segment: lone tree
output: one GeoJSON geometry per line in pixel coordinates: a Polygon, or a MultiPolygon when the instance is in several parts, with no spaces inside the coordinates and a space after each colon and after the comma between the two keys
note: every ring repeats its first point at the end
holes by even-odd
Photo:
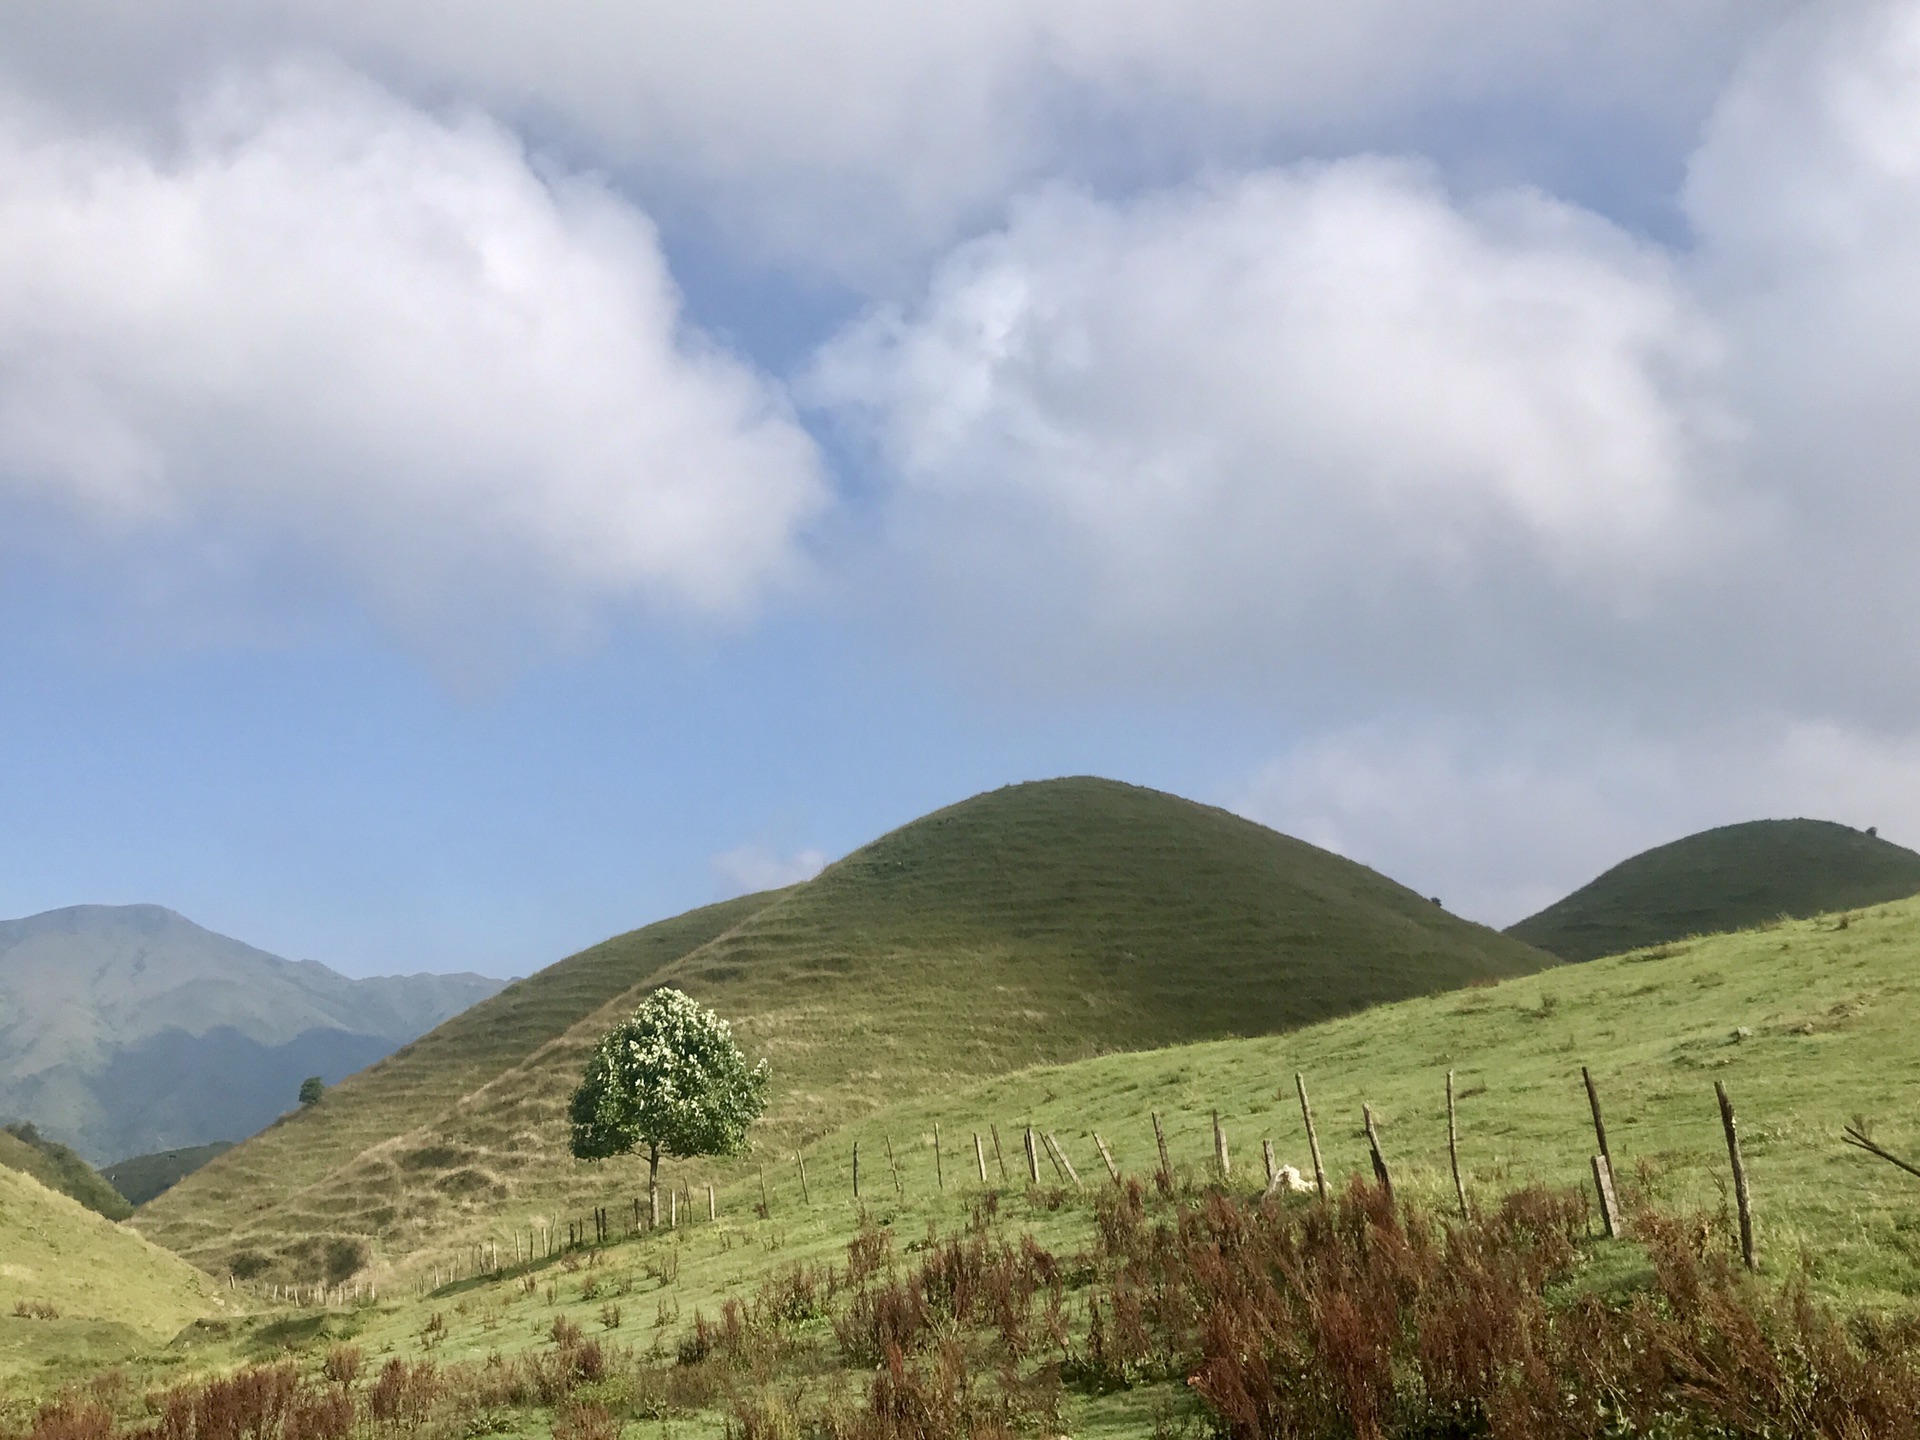
{"type": "Polygon", "coordinates": [[[579,1159],[598,1160],[635,1152],[648,1155],[651,1224],[659,1225],[658,1166],[662,1154],[678,1157],[735,1155],[745,1149],[747,1128],[764,1110],[769,1071],[765,1060],[750,1066],[733,1041],[728,1023],[678,990],[665,987],[649,995],[630,1017],[610,1031],[596,1047],[570,1103],[571,1151],[579,1159]]]}
{"type": "Polygon", "coordinates": [[[304,1107],[315,1105],[323,1098],[325,1086],[322,1076],[311,1076],[302,1081],[298,1093],[299,1103],[304,1107]]]}

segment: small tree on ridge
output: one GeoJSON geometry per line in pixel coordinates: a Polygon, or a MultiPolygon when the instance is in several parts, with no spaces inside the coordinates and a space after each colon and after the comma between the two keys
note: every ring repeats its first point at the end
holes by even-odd
{"type": "Polygon", "coordinates": [[[635,1152],[648,1156],[651,1223],[659,1224],[658,1165],[662,1154],[678,1157],[734,1155],[745,1149],[747,1129],[764,1109],[770,1069],[764,1060],[751,1067],[733,1041],[728,1023],[678,990],[666,988],[651,993],[629,1018],[605,1035],[588,1060],[581,1083],[570,1101],[571,1151],[579,1159],[598,1160],[635,1152]]]}

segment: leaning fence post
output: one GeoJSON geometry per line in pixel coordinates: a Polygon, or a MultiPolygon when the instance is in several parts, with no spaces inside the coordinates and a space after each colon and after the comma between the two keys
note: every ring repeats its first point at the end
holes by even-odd
{"type": "Polygon", "coordinates": [[[935,1147],[937,1189],[944,1190],[944,1182],[940,1127],[937,1119],[933,1124],[935,1147]]]}
{"type": "Polygon", "coordinates": [[[763,1163],[758,1168],[759,1187],[761,1195],[761,1208],[763,1218],[771,1219],[771,1214],[763,1163]]]}
{"type": "Polygon", "coordinates": [[[1596,1087],[1588,1068],[1583,1065],[1581,1070],[1583,1081],[1589,1101],[1598,1147],[1601,1155],[1611,1169],[1611,1155],[1596,1087]]]}
{"type": "Polygon", "coordinates": [[[1227,1141],[1220,1123],[1219,1112],[1215,1109],[1212,1113],[1212,1122],[1216,1165],[1223,1185],[1230,1179],[1231,1167],[1227,1141]]]}
{"type": "Polygon", "coordinates": [[[1454,1071],[1448,1070],[1446,1081],[1446,1089],[1448,1124],[1448,1137],[1450,1164],[1460,1213],[1463,1220],[1470,1219],[1469,1206],[1459,1164],[1455,1095],[1454,1071]]]}
{"type": "Polygon", "coordinates": [[[1003,1184],[1010,1183],[996,1123],[990,1122],[990,1131],[996,1158],[997,1167],[1003,1184]]]}
{"type": "Polygon", "coordinates": [[[1067,1179],[1067,1172],[1062,1163],[1062,1158],[1050,1133],[1042,1131],[1036,1133],[1044,1152],[1055,1170],[1057,1179],[1064,1183],[1067,1179]]]}
{"type": "Polygon", "coordinates": [[[1050,1131],[1045,1137],[1050,1150],[1060,1166],[1064,1167],[1066,1177],[1076,1189],[1082,1188],[1082,1183],[1069,1158],[1055,1136],[1050,1131]]]}
{"type": "Polygon", "coordinates": [[[1024,1146],[1031,1184],[1037,1186],[1040,1181],[1038,1165],[1038,1155],[1034,1131],[1029,1124],[1024,1131],[1024,1146]]]}
{"type": "Polygon", "coordinates": [[[1390,1174],[1379,1145],[1371,1106],[1363,1103],[1363,1117],[1366,1136],[1369,1143],[1373,1168],[1377,1180],[1390,1201],[1393,1197],[1393,1189],[1390,1174]]]}
{"type": "Polygon", "coordinates": [[[1151,1115],[1160,1163],[1159,1169],[1156,1173],[1156,1181],[1163,1194],[1171,1194],[1173,1187],[1173,1175],[1164,1131],[1157,1111],[1151,1111],[1151,1115]]]}
{"type": "Polygon", "coordinates": [[[1114,1184],[1118,1186],[1121,1182],[1121,1173],[1107,1145],[1097,1132],[1092,1132],[1093,1139],[1114,1184]]]}
{"type": "Polygon", "coordinates": [[[1315,1127],[1303,1075],[1296,1071],[1296,1086],[1300,1102],[1313,1165],[1316,1184],[1320,1199],[1327,1199],[1328,1189],[1315,1127]]]}
{"type": "Polygon", "coordinates": [[[810,1191],[807,1178],[803,1152],[796,1151],[796,1157],[800,1181],[802,1186],[804,1204],[810,1207],[810,1191]]]}
{"type": "Polygon", "coordinates": [[[1734,1109],[1729,1095],[1723,1082],[1716,1081],[1715,1086],[1734,1177],[1743,1263],[1749,1271],[1757,1271],[1757,1255],[1754,1237],[1750,1194],[1739,1143],[1734,1109]]]}
{"type": "Polygon", "coordinates": [[[898,1196],[903,1198],[904,1190],[900,1179],[890,1138],[890,1134],[883,1135],[891,1176],[898,1196]]]}
{"type": "Polygon", "coordinates": [[[976,1155],[976,1161],[980,1183],[983,1187],[988,1183],[988,1179],[984,1156],[984,1148],[978,1132],[973,1132],[972,1136],[976,1155]]]}

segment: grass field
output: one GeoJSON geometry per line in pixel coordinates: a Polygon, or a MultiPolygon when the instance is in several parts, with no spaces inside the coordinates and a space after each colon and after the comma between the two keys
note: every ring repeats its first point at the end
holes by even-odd
{"type": "Polygon", "coordinates": [[[235,1309],[236,1299],[174,1255],[16,1170],[0,1168],[0,1379],[32,1381],[43,1387],[97,1368],[157,1352],[190,1323],[235,1309]]]}
{"type": "Polygon", "coordinates": [[[503,1216],[553,1215],[628,1179],[576,1166],[565,1154],[564,1106],[588,1046],[650,986],[671,982],[722,1011],[749,1053],[772,1060],[776,1093],[763,1132],[776,1152],[813,1140],[904,1095],[947,1093],[975,1079],[1032,1065],[1205,1038],[1264,1033],[1550,963],[1539,952],[1460,919],[1374,872],[1221,811],[1112,781],[1074,780],[1010,787],[934,814],[857,851],[805,886],[639,931],[525,981],[332,1092],[324,1102],[221,1158],[142,1209],[144,1231],[219,1274],[230,1269],[309,1281],[454,1252],[503,1216]],[[595,965],[599,1009],[554,1006],[541,1026],[521,1025],[511,1045],[493,1043],[491,1028],[516,1015],[526,987],[560,988],[583,963],[595,965]]]}
{"type": "Polygon", "coordinates": [[[1635,855],[1548,908],[1510,927],[1507,933],[1573,962],[1700,935],[1731,932],[1783,917],[1802,918],[1882,903],[1920,893],[1920,855],[1867,833],[1827,821],[1798,819],[1749,822],[1712,829],[1635,855]]]}
{"type": "MultiPolygon", "coordinates": [[[[990,1189],[1000,1192],[996,1234],[1027,1235],[1064,1257],[1092,1243],[1091,1197],[1106,1181],[1090,1132],[1099,1131],[1127,1172],[1145,1176],[1155,1164],[1150,1112],[1162,1114],[1176,1167],[1193,1184],[1211,1181],[1211,1115],[1218,1110],[1234,1156],[1230,1189],[1258,1189],[1260,1138],[1274,1138],[1281,1160],[1310,1172],[1291,1077],[1307,1074],[1327,1167],[1338,1185],[1368,1167],[1358,1107],[1372,1103],[1400,1195],[1447,1206],[1444,1074],[1456,1071],[1466,1182],[1481,1204],[1531,1180],[1584,1189],[1593,1142],[1579,1067],[1594,1069],[1619,1170],[1669,1211],[1725,1208],[1727,1164],[1712,1082],[1725,1081],[1739,1109],[1766,1284],[1802,1277],[1845,1308],[1920,1315],[1920,1182],[1840,1144],[1839,1127],[1860,1115],[1892,1150],[1920,1154],[1920,1058],[1910,1041],[1920,970],[1920,898],[1841,916],[1786,922],[1396,1003],[1276,1036],[1235,1039],[1037,1066],[882,1106],[807,1145],[808,1198],[792,1154],[774,1134],[760,1135],[768,1214],[757,1173],[722,1186],[718,1224],[706,1221],[703,1194],[677,1229],[498,1277],[450,1279],[431,1293],[389,1292],[378,1305],[326,1312],[269,1309],[188,1350],[184,1365],[229,1364],[292,1352],[314,1366],[330,1343],[351,1339],[376,1364],[391,1356],[471,1363],[549,1352],[557,1318],[667,1376],[691,1326],[795,1263],[841,1263],[863,1217],[885,1228],[904,1263],[930,1233],[959,1231],[982,1196],[970,1137],[997,1125],[1011,1183],[1003,1183],[987,1138],[990,1189]],[[1018,1136],[1027,1122],[1058,1136],[1088,1188],[1074,1193],[1043,1160],[1043,1187],[1028,1194],[1018,1136]],[[861,1143],[864,1198],[853,1201],[848,1164],[853,1141],[861,1143]],[[932,1139],[939,1123],[945,1188],[937,1182],[932,1139]]],[[[1180,1386],[1155,1380],[1130,1390],[1067,1388],[1061,1429],[1076,1436],[1146,1436],[1187,1405],[1180,1386]]],[[[789,1359],[800,1370],[741,1373],[736,1383],[778,1391],[866,1386],[871,1373],[841,1360],[822,1321],[789,1359]]],[[[591,1394],[636,1424],[630,1436],[721,1434],[720,1410],[670,1405],[612,1382],[591,1394]]],[[[1646,1282],[1638,1246],[1594,1241],[1583,1264],[1592,1284],[1617,1295],[1646,1282]]],[[[500,1433],[545,1434],[552,1416],[537,1406],[485,1418],[500,1433]]],[[[133,1374],[179,1372],[179,1351],[123,1361],[133,1374]]],[[[620,1232],[620,1177],[593,1172],[620,1232]]],[[[519,1214],[506,1210],[492,1238],[511,1256],[519,1214]]],[[[674,1167],[669,1183],[695,1178],[693,1167],[674,1167]]]]}

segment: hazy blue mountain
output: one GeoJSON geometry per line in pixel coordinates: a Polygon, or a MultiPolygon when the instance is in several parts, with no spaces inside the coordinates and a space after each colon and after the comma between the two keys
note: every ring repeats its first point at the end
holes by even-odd
{"type": "Polygon", "coordinates": [[[0,924],[0,1120],[29,1120],[97,1165],[128,1156],[244,1138],[294,1106],[300,1079],[318,1073],[332,1084],[500,989],[505,982],[474,974],[431,974],[350,979],[316,962],[286,960],[206,929],[163,907],[77,906],[0,924]]]}

